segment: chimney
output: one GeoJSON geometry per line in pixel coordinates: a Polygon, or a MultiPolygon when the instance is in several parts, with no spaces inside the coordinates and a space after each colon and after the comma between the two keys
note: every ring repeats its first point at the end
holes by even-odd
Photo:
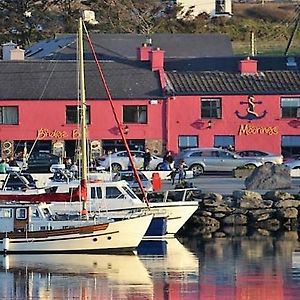
{"type": "Polygon", "coordinates": [[[25,50],[19,48],[19,46],[15,47],[17,48],[11,50],[10,52],[11,56],[10,59],[13,60],[24,60],[24,54],[25,50]]]}
{"type": "Polygon", "coordinates": [[[164,55],[165,51],[164,51],[159,48],[155,48],[157,49],[153,49],[150,53],[150,59],[152,71],[161,70],[163,70],[164,66],[164,55]]]}
{"type": "Polygon", "coordinates": [[[3,60],[11,60],[11,50],[15,49],[17,45],[11,41],[10,42],[3,44],[2,43],[3,55],[3,60]]]}
{"type": "Polygon", "coordinates": [[[150,55],[151,47],[149,46],[145,43],[143,45],[137,48],[137,54],[138,60],[143,61],[149,61],[150,59],[150,55]]]}
{"type": "Polygon", "coordinates": [[[249,58],[251,57],[247,57],[247,59],[241,60],[239,65],[239,69],[242,75],[243,74],[253,74],[257,73],[257,60],[253,60],[249,58]]]}

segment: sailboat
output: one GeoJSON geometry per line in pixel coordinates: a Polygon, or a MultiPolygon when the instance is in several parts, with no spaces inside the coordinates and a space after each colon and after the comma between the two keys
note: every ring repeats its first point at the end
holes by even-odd
{"type": "Polygon", "coordinates": [[[67,215],[63,218],[59,218],[51,212],[50,206],[43,207],[43,203],[34,204],[30,203],[27,204],[15,202],[11,202],[0,204],[0,252],[5,254],[14,253],[63,253],[94,252],[122,252],[133,251],[139,244],[147,230],[153,217],[153,214],[145,213],[118,221],[110,220],[99,215],[89,218],[87,210],[86,184],[87,182],[87,157],[85,103],[85,92],[84,75],[82,17],[79,21],[80,87],[80,91],[82,110],[81,127],[82,177],[80,185],[80,192],[82,207],[77,219],[73,220],[67,215]]]}
{"type": "MultiPolygon", "coordinates": [[[[125,215],[131,214],[138,211],[143,208],[148,208],[154,215],[149,231],[154,227],[154,232],[156,228],[154,221],[164,219],[166,222],[158,222],[160,225],[159,237],[173,237],[198,208],[198,201],[190,201],[187,196],[191,191],[191,189],[184,189],[180,191],[166,191],[163,201],[157,201],[154,203],[149,202],[135,166],[124,132],[123,128],[117,116],[112,99],[111,93],[106,82],[105,77],[99,62],[92,42],[88,34],[86,35],[101,79],[111,107],[116,122],[125,147],[135,176],[143,195],[143,201],[138,198],[126,182],[122,181],[94,183],[87,183],[87,197],[89,205],[88,211],[93,212],[102,212],[114,218],[121,218],[125,215]],[[180,197],[173,197],[173,201],[170,202],[170,194],[177,193],[181,194],[180,200],[177,199],[180,197]],[[118,193],[109,194],[109,190],[113,188],[118,193]]],[[[71,206],[75,207],[77,203],[62,203],[54,202],[53,209],[59,213],[65,209],[72,210],[71,206]]],[[[146,235],[152,238],[153,234],[151,233],[146,235]]]]}

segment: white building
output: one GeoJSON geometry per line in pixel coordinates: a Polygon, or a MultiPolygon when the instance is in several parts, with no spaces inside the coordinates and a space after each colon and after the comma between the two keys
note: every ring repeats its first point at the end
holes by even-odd
{"type": "Polygon", "coordinates": [[[194,10],[193,8],[194,14],[192,15],[196,16],[199,14],[204,12],[208,14],[213,17],[220,16],[227,16],[232,14],[232,0],[178,0],[177,3],[183,5],[185,11],[189,9],[189,7],[194,6],[194,10]]]}

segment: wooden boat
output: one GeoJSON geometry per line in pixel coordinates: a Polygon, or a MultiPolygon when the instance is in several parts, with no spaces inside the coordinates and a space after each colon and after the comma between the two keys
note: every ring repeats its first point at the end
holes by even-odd
{"type": "MultiPolygon", "coordinates": [[[[141,214],[118,221],[109,220],[96,214],[93,219],[90,219],[87,210],[86,184],[87,180],[87,166],[86,119],[85,115],[86,111],[84,76],[82,19],[80,17],[79,22],[79,46],[80,80],[81,110],[82,115],[81,124],[82,178],[79,187],[80,202],[82,206],[80,210],[79,219],[70,219],[70,215],[66,215],[64,219],[59,218],[51,212],[50,208],[41,208],[42,204],[27,204],[14,202],[0,204],[0,252],[5,253],[35,253],[94,252],[131,251],[137,247],[148,228],[153,217],[153,214],[141,214]]],[[[55,194],[49,201],[57,199],[57,195],[55,194]]],[[[20,200],[15,194],[15,200],[20,200]]],[[[32,194],[30,199],[35,199],[32,194]]]]}
{"type": "Polygon", "coordinates": [[[83,221],[79,214],[77,219],[70,220],[70,216],[60,217],[53,213],[49,204],[41,203],[37,204],[11,203],[4,203],[0,205],[0,253],[62,253],[93,252],[124,252],[133,251],[139,244],[149,226],[152,219],[151,214],[125,219],[121,221],[110,220],[106,218],[98,216],[93,219],[83,221]]]}

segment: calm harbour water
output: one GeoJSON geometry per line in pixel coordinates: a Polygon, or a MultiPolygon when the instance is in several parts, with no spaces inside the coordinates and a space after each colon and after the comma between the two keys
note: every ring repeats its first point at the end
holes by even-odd
{"type": "Polygon", "coordinates": [[[14,255],[1,257],[0,272],[0,299],[79,299],[83,300],[130,299],[138,300],[143,299],[169,299],[173,300],[182,299],[226,300],[236,299],[259,300],[266,299],[275,300],[300,299],[300,246],[297,233],[291,232],[276,238],[254,235],[250,238],[242,238],[236,237],[205,240],[198,239],[186,240],[179,242],[176,238],[165,241],[143,242],[136,255],[14,255]]]}

